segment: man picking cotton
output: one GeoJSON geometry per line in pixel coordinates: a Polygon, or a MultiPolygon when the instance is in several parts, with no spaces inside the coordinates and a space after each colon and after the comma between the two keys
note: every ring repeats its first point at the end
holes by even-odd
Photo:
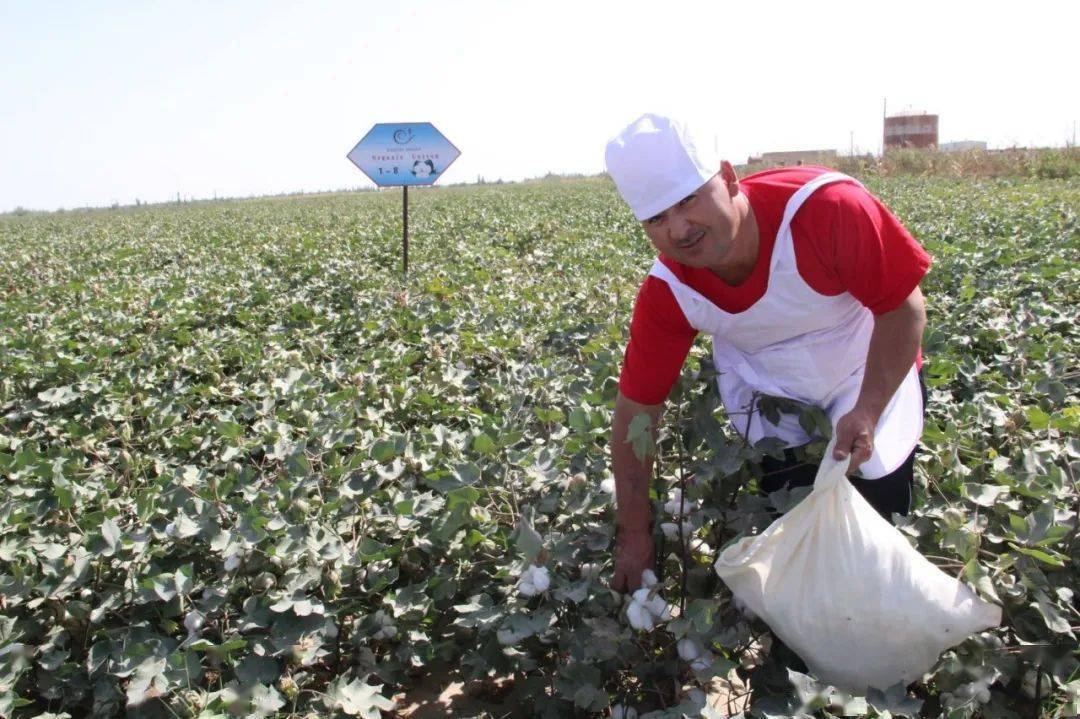
{"type": "Polygon", "coordinates": [[[769,170],[740,180],[728,161],[719,162],[680,121],[656,115],[643,115],[607,144],[607,171],[659,254],[641,287],[635,303],[613,420],[612,456],[616,487],[618,532],[613,587],[634,590],[654,557],[648,496],[651,458],[641,463],[626,440],[629,422],[646,411],[655,425],[698,332],[711,335],[721,397],[735,428],[752,442],[776,436],[789,447],[785,461],[765,459],[763,491],[812,484],[816,468],[798,463],[791,449],[811,441],[794,416],[784,415],[777,426],[750,410],[755,395],[781,396],[823,408],[837,429],[836,459],[849,459],[853,485],[886,517],[909,510],[915,448],[922,431],[923,399],[918,371],[925,314],[919,283],[931,264],[929,256],[884,205],[853,179],[823,168],[807,166],[769,170]]]}

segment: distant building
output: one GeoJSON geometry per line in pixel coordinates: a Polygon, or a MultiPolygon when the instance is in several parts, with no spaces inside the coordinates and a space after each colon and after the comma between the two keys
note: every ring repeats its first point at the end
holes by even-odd
{"type": "Polygon", "coordinates": [[[837,156],[837,150],[813,150],[770,152],[763,153],[760,157],[748,157],[748,165],[762,164],[772,166],[794,166],[806,164],[832,165],[837,156]]]}
{"type": "Polygon", "coordinates": [[[938,129],[939,119],[937,115],[918,113],[920,114],[903,114],[884,118],[884,146],[886,150],[897,148],[935,148],[938,144],[938,129]]]}
{"type": "Polygon", "coordinates": [[[987,151],[987,143],[984,141],[968,141],[958,141],[942,143],[938,146],[940,150],[946,152],[959,152],[976,150],[987,151]]]}

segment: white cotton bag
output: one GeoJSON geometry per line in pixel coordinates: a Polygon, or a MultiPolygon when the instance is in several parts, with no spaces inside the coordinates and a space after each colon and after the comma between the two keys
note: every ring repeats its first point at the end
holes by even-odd
{"type": "Polygon", "coordinates": [[[723,551],[714,567],[739,601],[768,624],[771,630],[805,661],[811,672],[825,682],[852,693],[864,694],[869,686],[883,690],[899,682],[911,683],[930,670],[942,652],[971,634],[1000,624],[1001,608],[977,597],[971,589],[931,564],[855,490],[844,474],[848,461],[834,461],[830,442],[809,496],[759,535],[743,539],[723,551]]]}

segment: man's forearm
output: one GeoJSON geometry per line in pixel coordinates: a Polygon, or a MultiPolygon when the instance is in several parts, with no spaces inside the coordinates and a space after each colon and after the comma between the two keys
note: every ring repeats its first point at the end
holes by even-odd
{"type": "Polygon", "coordinates": [[[868,412],[875,420],[879,418],[916,359],[926,321],[923,296],[917,287],[902,304],[894,310],[876,317],[868,351],[863,381],[855,408],[868,412]]]}
{"type": "Polygon", "coordinates": [[[656,405],[642,405],[625,398],[620,394],[616,401],[611,447],[612,465],[616,488],[616,522],[620,531],[650,531],[651,511],[649,496],[653,458],[650,454],[643,462],[638,459],[631,443],[626,442],[629,425],[633,418],[642,412],[650,414],[653,432],[659,418],[661,407],[656,405]]]}

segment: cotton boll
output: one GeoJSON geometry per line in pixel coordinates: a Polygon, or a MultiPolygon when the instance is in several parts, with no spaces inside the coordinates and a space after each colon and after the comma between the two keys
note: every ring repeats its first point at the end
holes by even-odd
{"type": "Polygon", "coordinates": [[[224,565],[224,569],[227,571],[234,571],[239,567],[240,563],[240,557],[236,553],[225,558],[224,565]]]}
{"type": "Polygon", "coordinates": [[[613,478],[605,478],[600,484],[600,488],[604,493],[611,494],[615,494],[615,482],[613,478]]]}
{"type": "Polygon", "coordinates": [[[641,585],[645,587],[650,588],[656,585],[658,580],[653,570],[649,569],[645,569],[642,573],[641,578],[641,585]]]}
{"type": "Polygon", "coordinates": [[[638,712],[633,707],[625,707],[620,704],[612,707],[611,715],[612,719],[638,719],[638,712]]]}
{"type": "Polygon", "coordinates": [[[550,585],[550,574],[546,568],[532,565],[523,572],[517,586],[519,593],[526,597],[530,597],[538,595],[546,591],[550,585]]]}
{"type": "Polygon", "coordinates": [[[701,649],[697,642],[690,638],[684,638],[678,642],[677,646],[678,654],[684,661],[691,662],[697,659],[701,654],[701,649]]]}
{"type": "Polygon", "coordinates": [[[632,627],[639,630],[647,631],[651,631],[654,627],[652,615],[645,606],[637,602],[632,602],[628,608],[627,613],[628,618],[632,627]]]}
{"type": "Polygon", "coordinates": [[[674,517],[678,517],[681,513],[687,515],[697,510],[697,503],[691,500],[684,498],[680,488],[674,488],[671,492],[669,500],[665,503],[664,508],[666,512],[674,517]]]}
{"type": "Polygon", "coordinates": [[[532,583],[540,594],[544,592],[550,587],[550,576],[548,570],[544,567],[533,567],[534,570],[532,578],[532,583]]]}
{"type": "Polygon", "coordinates": [[[672,616],[670,608],[664,599],[659,596],[655,596],[646,603],[647,607],[656,620],[663,622],[670,620],[672,616]]]}
{"type": "Polygon", "coordinates": [[[644,605],[649,601],[651,590],[647,587],[642,587],[634,592],[632,596],[634,601],[644,605]]]}

